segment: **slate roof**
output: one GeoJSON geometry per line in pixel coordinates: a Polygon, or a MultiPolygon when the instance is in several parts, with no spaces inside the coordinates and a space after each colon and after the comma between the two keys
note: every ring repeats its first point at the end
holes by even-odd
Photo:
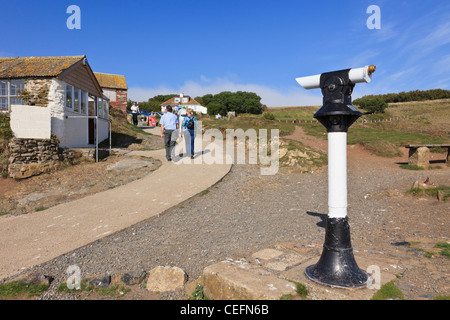
{"type": "Polygon", "coordinates": [[[9,58],[0,57],[0,78],[7,79],[35,77],[55,77],[81,60],[86,58],[86,56],[62,56],[60,57],[7,57],[9,58]]]}
{"type": "Polygon", "coordinates": [[[126,81],[125,76],[121,75],[108,74],[102,73],[94,73],[101,87],[104,88],[119,89],[126,90],[128,89],[126,81]]]}

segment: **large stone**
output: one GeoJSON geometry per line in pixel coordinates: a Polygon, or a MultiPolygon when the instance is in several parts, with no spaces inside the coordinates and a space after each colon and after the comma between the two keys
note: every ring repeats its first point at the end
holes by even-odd
{"type": "Polygon", "coordinates": [[[181,269],[177,267],[162,266],[158,266],[151,270],[147,283],[147,290],[154,292],[162,292],[173,291],[179,289],[183,287],[187,281],[187,274],[181,269]]]}
{"type": "Polygon", "coordinates": [[[235,264],[228,261],[226,261],[206,267],[203,272],[204,293],[208,299],[217,300],[278,300],[284,295],[296,295],[296,286],[292,282],[279,278],[275,275],[259,267],[255,268],[240,264],[235,264]]]}
{"type": "Polygon", "coordinates": [[[418,148],[410,148],[409,155],[409,164],[425,168],[426,170],[429,166],[430,156],[430,153],[429,148],[425,147],[420,147],[418,148]]]}

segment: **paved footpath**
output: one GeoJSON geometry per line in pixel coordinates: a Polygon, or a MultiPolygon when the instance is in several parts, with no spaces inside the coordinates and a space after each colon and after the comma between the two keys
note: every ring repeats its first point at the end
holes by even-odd
{"type": "MultiPolygon", "coordinates": [[[[152,151],[133,151],[128,154],[146,156],[161,160],[163,165],[157,170],[144,178],[125,185],[74,201],[53,207],[41,212],[37,212],[19,216],[6,216],[0,217],[0,280],[16,274],[27,268],[40,264],[131,226],[141,221],[158,215],[171,207],[192,197],[220,181],[231,169],[231,164],[210,164],[198,163],[198,158],[192,161],[187,157],[176,163],[165,160],[165,149],[152,151]]],[[[201,141],[196,140],[196,157],[201,157],[201,141]]],[[[160,127],[149,131],[156,135],[160,134],[160,127]]]]}

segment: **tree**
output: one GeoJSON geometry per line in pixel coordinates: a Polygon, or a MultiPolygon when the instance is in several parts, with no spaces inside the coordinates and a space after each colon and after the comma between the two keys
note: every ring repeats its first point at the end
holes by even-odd
{"type": "Polygon", "coordinates": [[[225,91],[218,94],[214,95],[209,94],[202,97],[201,98],[204,104],[203,105],[209,109],[212,108],[215,111],[209,114],[217,114],[217,110],[223,112],[226,110],[225,114],[228,112],[244,113],[261,114],[262,112],[262,108],[261,99],[256,93],[239,91],[234,93],[229,91],[225,91]],[[215,103],[211,107],[211,103],[215,103]]]}
{"type": "Polygon", "coordinates": [[[223,105],[220,103],[216,101],[212,101],[214,102],[210,102],[207,107],[207,113],[210,115],[215,115],[219,114],[222,116],[226,116],[228,112],[227,108],[223,105]]]}
{"type": "Polygon", "coordinates": [[[372,98],[367,98],[361,101],[359,105],[363,109],[369,112],[376,113],[384,113],[385,109],[389,106],[388,105],[381,97],[376,97],[372,98]]]}

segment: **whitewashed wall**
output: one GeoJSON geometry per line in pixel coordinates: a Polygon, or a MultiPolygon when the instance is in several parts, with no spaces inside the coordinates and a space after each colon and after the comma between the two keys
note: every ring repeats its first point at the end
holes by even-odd
{"type": "Polygon", "coordinates": [[[32,139],[50,139],[51,135],[51,124],[50,109],[47,107],[42,107],[22,105],[11,105],[11,116],[10,125],[15,137],[17,138],[32,139]]]}
{"type": "MultiPolygon", "coordinates": [[[[65,83],[57,79],[53,79],[50,87],[48,99],[51,118],[51,132],[56,135],[60,141],[60,147],[65,148],[76,148],[93,147],[93,145],[89,145],[88,118],[80,119],[70,118],[70,116],[83,116],[79,113],[73,112],[65,108],[65,83]]],[[[99,143],[109,137],[108,122],[103,120],[99,119],[99,143]]]]}

